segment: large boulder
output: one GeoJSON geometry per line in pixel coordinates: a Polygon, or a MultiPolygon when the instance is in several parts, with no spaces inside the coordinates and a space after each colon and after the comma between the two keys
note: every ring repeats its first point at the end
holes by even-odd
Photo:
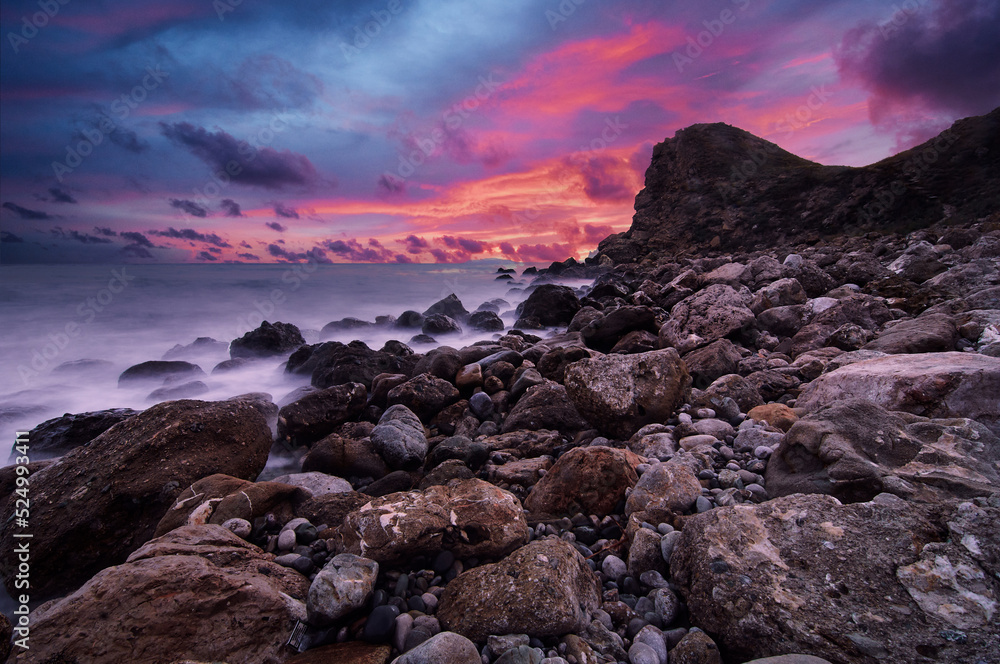
{"type": "Polygon", "coordinates": [[[737,373],[742,356],[736,346],[727,339],[719,339],[707,345],[685,354],[683,358],[683,362],[691,376],[692,384],[700,389],[704,389],[722,376],[737,373]]]}
{"type": "Polygon", "coordinates": [[[531,293],[525,302],[517,307],[519,318],[517,326],[521,326],[522,322],[531,319],[544,326],[568,325],[581,307],[579,300],[573,290],[566,286],[546,284],[538,287],[531,293]]]}
{"type": "Polygon", "coordinates": [[[910,502],[883,493],[873,502],[842,505],[832,496],[792,495],[761,504],[716,508],[687,520],[670,559],[671,579],[686,601],[691,621],[713,636],[730,661],[741,662],[759,657],[806,652],[836,662],[940,662],[946,664],[992,661],[996,653],[996,603],[1000,596],[1000,540],[996,526],[1000,509],[970,503],[934,505],[910,502]]]}
{"type": "Polygon", "coordinates": [[[666,421],[689,396],[691,382],[685,365],[674,348],[630,355],[611,355],[580,360],[566,368],[564,381],[567,393],[579,412],[593,425],[609,435],[622,439],[627,439],[646,424],[666,421]]]}
{"type": "Polygon", "coordinates": [[[571,437],[580,431],[590,428],[590,424],[580,414],[568,395],[565,387],[554,382],[543,379],[541,383],[529,387],[503,421],[502,432],[507,433],[519,430],[529,430],[554,429],[571,437]]]}
{"type": "Polygon", "coordinates": [[[372,446],[391,469],[414,469],[420,466],[423,462],[428,450],[428,445],[423,426],[417,416],[405,406],[397,404],[389,407],[381,417],[377,426],[371,431],[370,440],[372,446]]]}
{"type": "Polygon", "coordinates": [[[687,512],[701,495],[701,485],[694,471],[687,464],[668,462],[655,465],[649,470],[645,472],[636,484],[627,501],[625,511],[629,515],[643,511],[665,516],[673,513],[687,512]]]}
{"type": "Polygon", "coordinates": [[[473,642],[461,635],[445,631],[433,636],[394,660],[392,664],[437,664],[441,662],[447,662],[451,664],[481,664],[482,660],[473,642]]]}
{"type": "MultiPolygon", "coordinates": [[[[126,408],[116,408],[105,410],[75,414],[67,413],[60,417],[48,420],[33,428],[29,433],[31,458],[35,460],[60,456],[73,449],[87,444],[110,427],[140,412],[126,408]]],[[[13,448],[8,461],[12,464],[17,454],[13,448]]]]}
{"type": "Polygon", "coordinates": [[[955,323],[951,316],[943,314],[931,314],[913,319],[899,322],[881,333],[876,339],[864,345],[863,349],[883,352],[888,354],[941,352],[954,351],[958,336],[955,323]]]}
{"type": "Polygon", "coordinates": [[[433,304],[422,314],[425,317],[430,317],[436,315],[443,315],[459,321],[463,321],[468,318],[470,314],[457,296],[453,293],[433,304]]]}
{"type": "Polygon", "coordinates": [[[428,422],[443,409],[459,400],[460,392],[452,383],[429,373],[423,373],[389,390],[387,397],[387,404],[391,406],[398,404],[405,406],[423,421],[428,422]]]}
{"type": "Polygon", "coordinates": [[[659,331],[660,345],[664,348],[674,347],[681,353],[686,353],[698,347],[741,331],[754,325],[756,320],[754,314],[748,307],[749,299],[729,286],[721,284],[715,284],[697,292],[681,301],[671,309],[670,317],[659,331]]]}
{"type": "Polygon", "coordinates": [[[381,374],[410,374],[416,361],[412,353],[379,351],[373,350],[361,341],[353,341],[347,344],[332,341],[310,346],[303,346],[290,355],[285,372],[310,376],[312,385],[321,389],[349,383],[360,383],[371,391],[375,377],[381,374]]]}
{"type": "Polygon", "coordinates": [[[606,353],[612,350],[620,340],[627,334],[634,331],[646,331],[654,334],[658,332],[659,327],[656,323],[657,316],[653,309],[643,306],[624,306],[614,310],[602,317],[594,320],[581,330],[582,339],[588,347],[606,353]]]}
{"type": "Polygon", "coordinates": [[[297,326],[291,324],[279,322],[272,324],[265,320],[257,329],[249,331],[240,338],[233,340],[230,344],[230,355],[232,359],[245,358],[266,357],[287,354],[306,343],[297,326]]]}
{"type": "Polygon", "coordinates": [[[635,468],[642,461],[632,452],[601,446],[574,448],[563,454],[534,487],[525,501],[525,507],[537,518],[542,515],[551,516],[573,515],[579,512],[603,516],[613,512],[620,501],[624,500],[626,490],[634,486],[638,478],[635,468]]]}
{"type": "Polygon", "coordinates": [[[589,624],[591,614],[600,606],[600,582],[581,555],[569,544],[556,538],[532,542],[497,563],[478,567],[461,574],[446,587],[439,606],[438,615],[443,627],[482,644],[491,635],[522,634],[540,638],[582,631],[589,624]]]}
{"type": "Polygon", "coordinates": [[[821,375],[806,386],[799,396],[795,406],[807,412],[841,401],[849,396],[867,399],[889,410],[904,411],[918,415],[940,418],[963,417],[979,420],[996,432],[1000,429],[1000,359],[971,353],[949,352],[897,355],[891,355],[854,363],[821,375]]]}
{"type": "Polygon", "coordinates": [[[313,444],[302,462],[302,471],[307,472],[316,471],[342,477],[365,477],[380,478],[389,472],[386,462],[375,449],[370,438],[357,439],[344,437],[336,434],[331,435],[313,444]]]}
{"type": "Polygon", "coordinates": [[[1000,458],[1000,441],[986,427],[971,420],[927,420],[891,413],[869,401],[849,400],[820,410],[794,423],[769,460],[766,475],[767,492],[771,497],[802,493],[821,493],[833,495],[844,502],[866,501],[883,492],[932,501],[953,497],[967,498],[1000,491],[1000,475],[995,464],[1000,458]]]}
{"type": "Polygon", "coordinates": [[[277,431],[279,439],[284,439],[295,445],[309,445],[331,434],[341,425],[355,418],[365,407],[367,399],[367,391],[363,384],[350,383],[312,392],[278,410],[277,431]]]}
{"type": "MultiPolygon", "coordinates": [[[[59,460],[31,476],[31,539],[32,599],[42,599],[69,592],[103,568],[124,562],[129,553],[151,538],[158,523],[182,491],[198,479],[219,472],[242,479],[253,479],[263,470],[271,445],[271,434],[264,416],[250,404],[242,401],[215,402],[179,401],[158,404],[104,432],[87,445],[70,451],[59,460]]],[[[0,559],[0,571],[10,592],[14,592],[16,561],[11,556],[0,559]]],[[[4,550],[14,550],[13,528],[5,528],[0,538],[4,550]]],[[[3,511],[2,522],[7,523],[13,518],[14,503],[10,502],[3,511]]]]}
{"type": "Polygon", "coordinates": [[[301,574],[273,562],[273,558],[220,526],[191,526],[147,543],[119,565],[101,571],[73,594],[32,612],[30,650],[20,651],[13,663],[26,664],[37,662],[86,662],[90,664],[118,664],[125,662],[221,661],[279,664],[288,659],[286,645],[298,620],[306,619],[305,601],[309,583],[301,574]]]}
{"type": "Polygon", "coordinates": [[[398,563],[419,555],[433,554],[443,550],[451,550],[456,556],[501,557],[527,542],[529,530],[519,501],[511,494],[481,480],[471,479],[431,487],[423,491],[394,493],[374,500],[347,515],[339,529],[345,551],[384,563],[398,563]]]}

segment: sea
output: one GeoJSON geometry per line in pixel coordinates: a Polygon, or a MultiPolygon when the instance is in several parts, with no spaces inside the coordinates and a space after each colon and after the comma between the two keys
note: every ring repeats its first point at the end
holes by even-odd
{"type": "MultiPolygon", "coordinates": [[[[204,371],[208,392],[196,398],[207,400],[223,399],[249,392],[267,392],[278,402],[295,389],[308,384],[310,377],[285,374],[283,358],[257,362],[234,372],[212,374],[213,367],[229,358],[227,343],[266,321],[298,325],[307,343],[319,342],[325,324],[348,317],[374,322],[377,316],[397,316],[407,310],[422,311],[438,300],[454,293],[471,312],[483,303],[499,299],[500,314],[509,328],[517,318],[513,310],[525,297],[532,275],[520,276],[529,265],[485,259],[461,264],[369,264],[75,265],[0,265],[0,428],[0,465],[4,464],[18,431],[27,431],[46,420],[66,414],[124,407],[141,410],[154,404],[149,387],[118,387],[118,376],[128,367],[148,360],[175,359],[197,363],[204,371]],[[175,346],[187,346],[202,336],[224,342],[168,355],[175,346]],[[512,280],[497,280],[501,268],[514,271],[512,280]]],[[[406,342],[419,331],[372,327],[321,337],[346,342],[358,339],[377,350],[390,338],[406,342]]],[[[459,336],[442,337],[439,342],[456,347],[500,336],[496,333],[466,332],[459,336]]],[[[413,344],[414,351],[426,352],[435,345],[413,344]]],[[[588,282],[570,282],[566,285],[580,286],[588,282]]]]}

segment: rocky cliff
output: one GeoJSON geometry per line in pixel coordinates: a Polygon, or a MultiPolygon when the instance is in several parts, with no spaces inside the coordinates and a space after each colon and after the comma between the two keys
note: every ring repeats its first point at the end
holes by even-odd
{"type": "Polygon", "coordinates": [[[635,262],[649,255],[656,256],[757,249],[801,242],[812,243],[826,236],[879,231],[911,231],[945,220],[965,223],[995,214],[1000,210],[1000,108],[987,115],[960,120],[937,137],[907,151],[866,167],[823,166],[792,154],[746,131],[721,123],[692,125],[655,147],[643,190],[637,195],[632,227],[626,232],[608,237],[600,245],[600,252],[617,262],[635,262]]]}

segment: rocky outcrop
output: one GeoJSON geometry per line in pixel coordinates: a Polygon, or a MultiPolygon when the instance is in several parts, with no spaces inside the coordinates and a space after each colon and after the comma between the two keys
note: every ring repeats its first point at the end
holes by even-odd
{"type": "MultiPolygon", "coordinates": [[[[237,401],[223,402],[176,401],[158,404],[106,431],[84,447],[77,448],[31,477],[32,571],[32,597],[40,599],[71,591],[103,568],[123,562],[132,551],[151,538],[158,523],[182,491],[198,479],[219,472],[242,479],[254,479],[264,467],[271,444],[271,434],[263,415],[249,403],[237,401]]],[[[9,590],[13,591],[14,560],[9,557],[0,562],[0,571],[9,590]]],[[[13,529],[5,529],[0,539],[5,551],[14,549],[13,529]]],[[[13,517],[13,504],[8,504],[2,517],[5,522],[13,517]]]]}
{"type": "Polygon", "coordinates": [[[438,614],[443,626],[481,644],[490,635],[521,634],[537,637],[558,636],[584,629],[600,603],[600,583],[578,552],[567,543],[555,538],[532,543],[516,551],[500,562],[475,568],[461,575],[449,584],[442,596],[438,614]]]}
{"type": "Polygon", "coordinates": [[[645,187],[637,196],[631,229],[601,241],[599,253],[621,263],[638,262],[643,258],[718,250],[735,251],[748,247],[764,247],[818,240],[849,227],[860,229],[922,228],[948,216],[955,221],[974,221],[986,211],[1000,209],[1000,109],[987,115],[961,120],[934,139],[875,164],[860,168],[820,165],[801,158],[747,132],[724,124],[698,124],[678,131],[673,138],[657,145],[645,177],[645,187]],[[940,157],[928,168],[921,157],[925,152],[940,157]]]}
{"type": "Polygon", "coordinates": [[[687,603],[692,622],[713,636],[729,662],[792,653],[809,653],[837,663],[883,661],[918,662],[929,658],[944,663],[988,661],[995,654],[997,601],[1000,597],[998,542],[995,525],[1000,509],[967,503],[929,506],[882,494],[874,501],[843,506],[831,496],[793,495],[759,505],[718,508],[688,519],[670,558],[671,577],[687,603]]]}
{"type": "Polygon", "coordinates": [[[304,620],[308,581],[300,574],[274,563],[271,557],[219,526],[190,526],[151,541],[131,555],[125,563],[101,571],[77,591],[32,613],[30,650],[20,652],[13,662],[87,662],[93,664],[118,664],[122,662],[209,661],[251,661],[266,664],[279,664],[287,659],[286,645],[297,621],[304,620]]]}

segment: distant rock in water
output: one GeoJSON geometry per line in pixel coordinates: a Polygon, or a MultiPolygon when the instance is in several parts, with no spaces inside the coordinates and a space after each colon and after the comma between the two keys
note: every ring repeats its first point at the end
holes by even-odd
{"type": "Polygon", "coordinates": [[[147,361],[128,368],[119,376],[118,382],[119,386],[135,383],[154,383],[161,384],[168,379],[175,381],[180,379],[201,377],[205,375],[203,370],[197,365],[182,361],[147,361]]]}
{"type": "Polygon", "coordinates": [[[217,352],[224,352],[228,347],[225,342],[218,341],[210,337],[198,337],[195,341],[187,345],[176,344],[163,355],[162,360],[175,360],[188,357],[195,355],[217,352]]]}
{"type": "Polygon", "coordinates": [[[272,356],[291,352],[306,343],[297,326],[291,324],[279,322],[272,324],[265,320],[258,328],[247,333],[242,337],[231,342],[230,347],[230,355],[232,359],[272,356]]]}
{"type": "Polygon", "coordinates": [[[815,241],[825,236],[874,229],[904,232],[926,227],[947,217],[950,223],[967,223],[1000,209],[1000,108],[987,115],[960,120],[938,136],[914,148],[866,167],[824,166],[799,157],[745,131],[722,123],[692,125],[656,146],[645,179],[645,187],[637,196],[631,229],[601,241],[599,251],[619,263],[636,262],[649,255],[702,254],[708,250],[733,251],[815,241]]]}
{"type": "MultiPolygon", "coordinates": [[[[48,420],[40,424],[29,432],[29,438],[31,445],[32,458],[39,459],[50,456],[60,456],[72,449],[85,445],[114,425],[140,412],[125,407],[105,410],[75,414],[67,413],[60,417],[48,420]]],[[[15,452],[11,453],[10,462],[13,463],[15,452]]]]}

